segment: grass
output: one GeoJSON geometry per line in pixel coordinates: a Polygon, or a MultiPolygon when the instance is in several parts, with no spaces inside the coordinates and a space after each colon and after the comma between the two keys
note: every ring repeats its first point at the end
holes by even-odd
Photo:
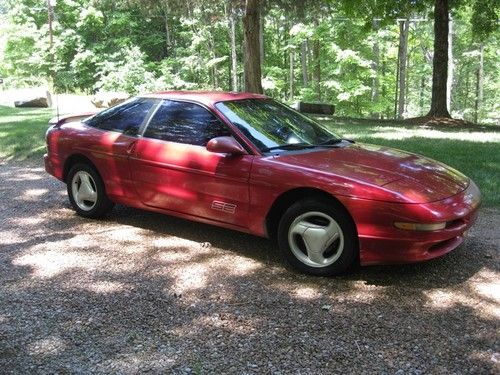
{"type": "MultiPolygon", "coordinates": [[[[336,133],[360,142],[364,142],[393,147],[427,156],[445,163],[459,170],[473,179],[479,186],[483,195],[483,202],[485,206],[500,206],[500,127],[450,127],[442,126],[426,127],[408,124],[403,122],[361,121],[346,119],[322,120],[336,133]]],[[[45,144],[44,135],[47,128],[49,118],[53,116],[53,110],[47,109],[19,109],[0,106],[0,159],[7,160],[22,160],[28,158],[40,158],[45,151],[45,144]]]]}
{"type": "Polygon", "coordinates": [[[45,141],[44,136],[48,126],[48,122],[55,112],[51,109],[25,108],[12,108],[0,106],[0,160],[11,160],[9,159],[21,160],[34,157],[41,157],[45,151],[45,141]]]}

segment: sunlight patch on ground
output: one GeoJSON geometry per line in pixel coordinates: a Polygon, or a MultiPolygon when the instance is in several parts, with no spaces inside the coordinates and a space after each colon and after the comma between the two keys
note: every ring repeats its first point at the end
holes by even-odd
{"type": "Polygon", "coordinates": [[[294,297],[308,301],[317,300],[326,298],[330,299],[332,303],[339,304],[347,302],[370,303],[377,300],[386,291],[386,287],[366,284],[366,282],[362,280],[358,280],[354,281],[347,281],[347,289],[345,293],[330,295],[325,294],[319,287],[310,286],[301,288],[300,283],[275,283],[271,286],[294,297]]]}
{"type": "Polygon", "coordinates": [[[15,218],[8,220],[12,223],[19,226],[23,227],[33,225],[38,225],[44,222],[46,220],[42,217],[26,217],[24,218],[15,218]]]}
{"type": "Polygon", "coordinates": [[[65,349],[66,345],[62,339],[56,336],[50,336],[43,339],[41,339],[29,344],[28,349],[29,354],[34,355],[39,355],[43,356],[56,355],[65,349]]]}
{"type": "Polygon", "coordinates": [[[126,285],[120,282],[106,281],[92,280],[91,282],[85,283],[80,283],[78,286],[86,290],[99,294],[107,294],[121,292],[126,289],[126,285]]]}
{"type": "Polygon", "coordinates": [[[190,265],[185,265],[182,269],[178,269],[173,273],[174,283],[172,286],[172,291],[179,293],[186,293],[192,291],[198,290],[205,287],[208,279],[207,275],[210,271],[206,264],[188,264],[190,265]]]}
{"type": "MultiPolygon", "coordinates": [[[[47,250],[21,256],[14,259],[12,263],[16,266],[25,266],[33,268],[33,276],[43,278],[50,278],[73,269],[82,269],[90,271],[101,267],[105,260],[95,254],[88,254],[88,255],[73,251],[69,251],[47,250]]],[[[57,243],[51,243],[50,246],[55,247],[57,243]]]]}
{"type": "Polygon", "coordinates": [[[144,234],[145,231],[143,229],[135,227],[128,225],[121,225],[117,226],[113,226],[113,228],[106,233],[106,239],[113,241],[128,242],[135,241],[139,243],[145,239],[144,234]]]}
{"type": "Polygon", "coordinates": [[[463,305],[474,309],[486,319],[500,319],[500,273],[487,269],[483,269],[471,279],[467,281],[463,287],[459,290],[447,290],[441,289],[428,291],[424,292],[428,300],[427,305],[435,309],[442,309],[444,310],[452,308],[457,305],[463,305]]]}
{"type": "Polygon", "coordinates": [[[43,195],[49,192],[49,190],[47,189],[28,189],[23,193],[22,198],[26,200],[33,200],[37,199],[43,195]]]}
{"type": "Polygon", "coordinates": [[[321,297],[321,293],[319,293],[316,289],[309,287],[298,287],[295,292],[296,297],[301,299],[308,300],[317,299],[321,297]]]}
{"type": "Polygon", "coordinates": [[[17,233],[17,232],[10,230],[4,230],[0,232],[0,244],[3,245],[8,245],[20,243],[24,242],[26,239],[24,235],[22,236],[17,233]]]}
{"type": "MultiPolygon", "coordinates": [[[[377,127],[370,131],[363,133],[363,137],[374,138],[381,138],[389,140],[402,140],[415,137],[433,139],[440,139],[464,141],[484,143],[485,142],[500,142],[500,132],[468,132],[464,131],[454,132],[449,132],[432,129],[413,129],[394,127],[377,127]]],[[[359,134],[344,134],[344,136],[354,138],[359,136],[359,134]]]]}
{"type": "Polygon", "coordinates": [[[183,264],[183,268],[178,268],[170,274],[172,277],[171,291],[175,293],[186,293],[198,290],[206,287],[208,283],[212,283],[218,280],[217,274],[225,275],[223,277],[240,276],[244,276],[252,273],[256,270],[262,267],[261,263],[253,260],[242,257],[235,257],[234,255],[206,256],[213,253],[213,249],[210,251],[200,247],[199,250],[192,250],[180,251],[173,253],[161,253],[158,258],[164,261],[167,259],[168,263],[183,264]]]}
{"type": "MultiPolygon", "coordinates": [[[[8,177],[9,181],[35,181],[44,179],[46,176],[41,174],[42,170],[41,168],[37,168],[32,170],[32,172],[26,172],[18,174],[14,177],[10,176],[8,177]]],[[[4,174],[0,174],[0,177],[4,177],[4,174]]]]}

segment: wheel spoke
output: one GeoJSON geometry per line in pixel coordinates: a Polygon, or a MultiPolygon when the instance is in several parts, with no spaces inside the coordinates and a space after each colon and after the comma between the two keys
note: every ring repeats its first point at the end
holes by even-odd
{"type": "Polygon", "coordinates": [[[311,227],[311,224],[306,222],[299,222],[291,229],[291,233],[296,234],[303,236],[304,232],[311,227]]]}
{"type": "Polygon", "coordinates": [[[94,203],[96,200],[96,192],[92,186],[90,179],[88,175],[84,173],[79,174],[80,180],[80,185],[78,189],[78,198],[83,201],[88,201],[94,203]]]}
{"type": "Polygon", "coordinates": [[[327,246],[328,239],[327,232],[325,228],[316,226],[317,227],[310,227],[303,233],[302,237],[306,246],[308,258],[312,261],[316,263],[323,263],[325,259],[323,254],[327,246]]]}

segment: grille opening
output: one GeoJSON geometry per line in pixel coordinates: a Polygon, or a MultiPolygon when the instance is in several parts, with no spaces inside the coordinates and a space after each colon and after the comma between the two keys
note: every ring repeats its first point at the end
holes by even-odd
{"type": "Polygon", "coordinates": [[[446,223],[446,229],[452,229],[463,225],[466,223],[464,219],[462,218],[454,220],[453,220],[446,223]]]}
{"type": "Polygon", "coordinates": [[[442,241],[430,247],[428,250],[429,253],[441,251],[442,250],[456,241],[458,237],[455,237],[450,239],[442,241]]]}

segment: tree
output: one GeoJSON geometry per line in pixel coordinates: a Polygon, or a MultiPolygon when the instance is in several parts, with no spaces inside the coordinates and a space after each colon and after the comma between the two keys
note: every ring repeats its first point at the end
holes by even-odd
{"type": "Polygon", "coordinates": [[[397,106],[398,106],[397,117],[398,119],[402,119],[405,111],[406,77],[406,71],[408,55],[408,45],[409,23],[409,19],[399,21],[400,35],[398,53],[398,90],[399,96],[397,106]]]}
{"type": "Polygon", "coordinates": [[[433,66],[432,89],[431,108],[427,115],[431,117],[444,117],[451,118],[447,106],[447,90],[448,68],[448,45],[449,23],[449,11],[448,0],[435,0],[434,13],[434,47],[433,66]]]}
{"type": "Polygon", "coordinates": [[[257,93],[263,93],[261,78],[260,45],[260,14],[261,0],[246,0],[243,20],[244,28],[244,54],[245,91],[257,93]]]}

